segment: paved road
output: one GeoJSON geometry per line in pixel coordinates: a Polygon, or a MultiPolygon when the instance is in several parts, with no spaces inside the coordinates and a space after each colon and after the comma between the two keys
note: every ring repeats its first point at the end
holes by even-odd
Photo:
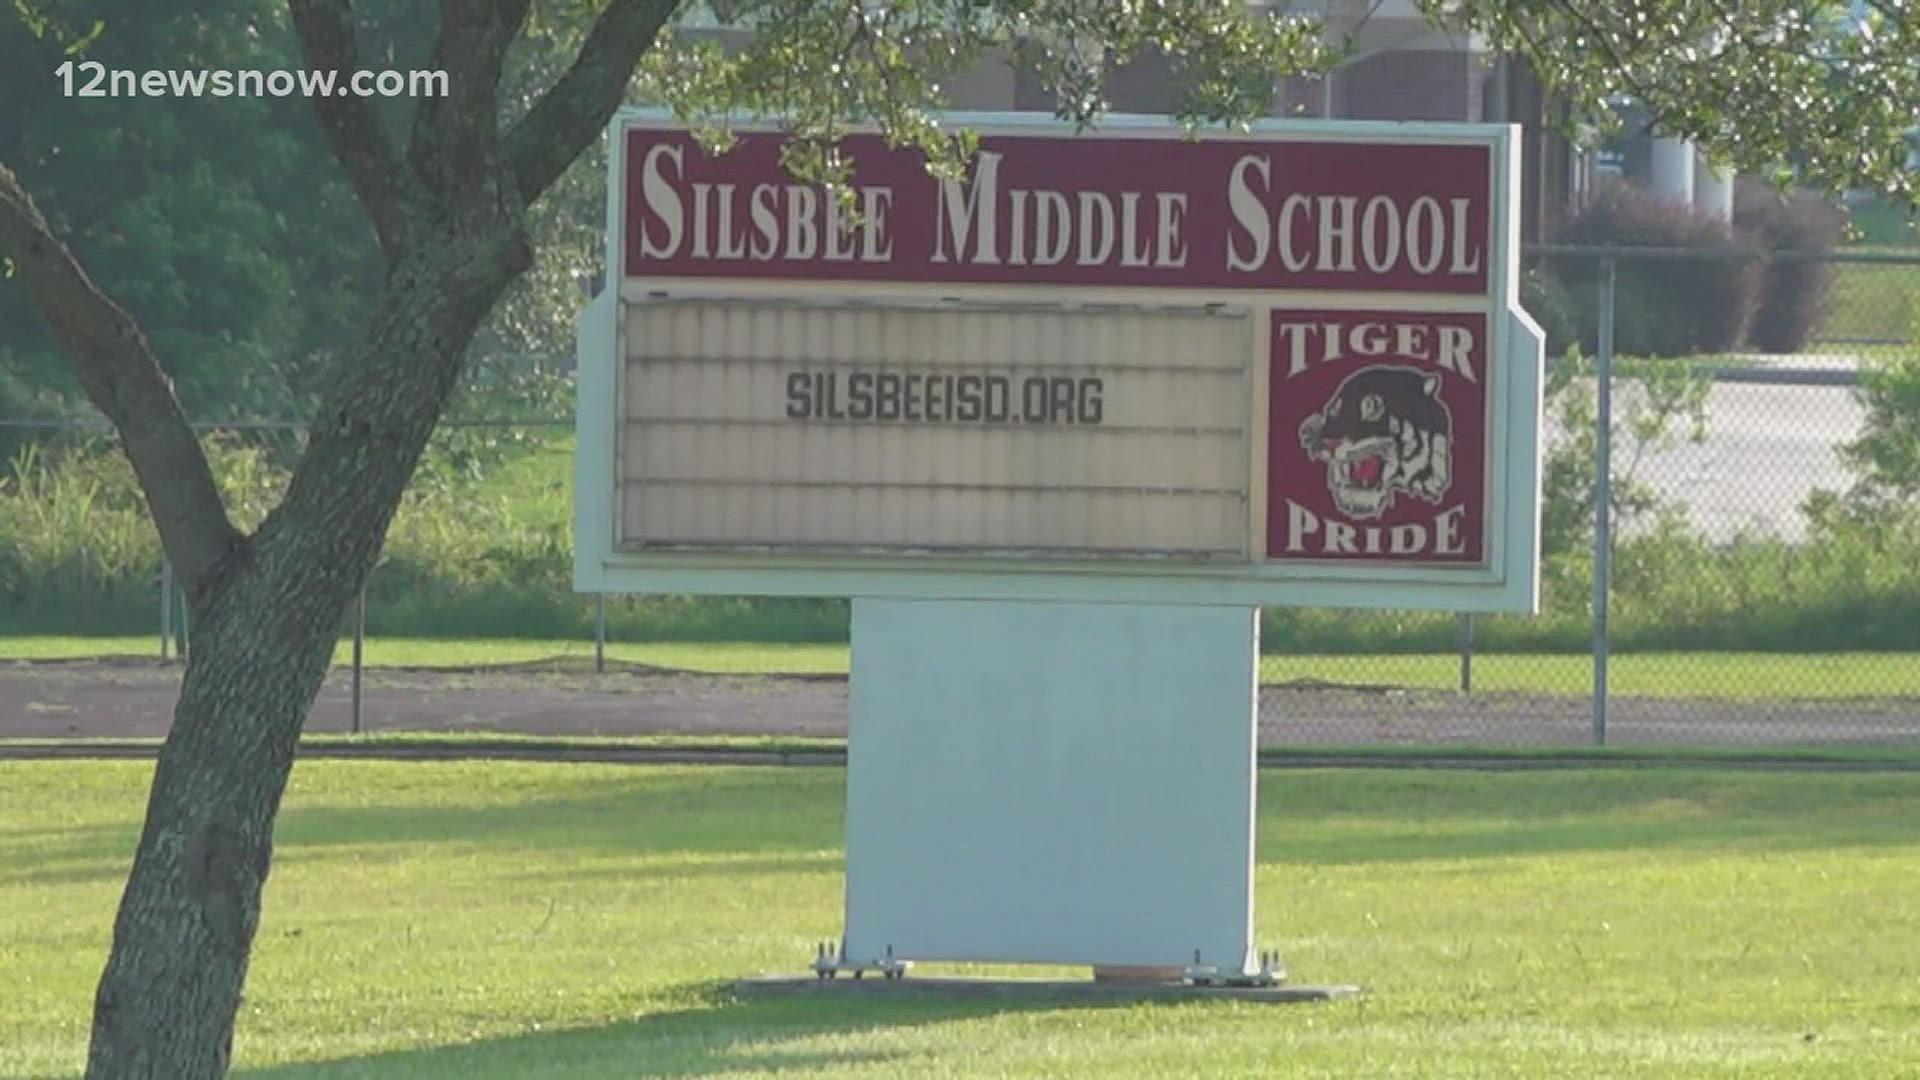
{"type": "MultiPolygon", "coordinates": [[[[846,683],[840,679],[701,676],[658,672],[574,673],[496,670],[476,673],[370,671],[364,698],[364,730],[589,735],[673,734],[842,736],[846,731],[846,683]]],[[[1591,739],[1590,703],[1577,696],[1394,691],[1285,686],[1262,688],[1260,738],[1264,746],[1403,745],[1586,745],[1591,739]]],[[[1678,698],[1616,698],[1612,705],[1610,740],[1618,745],[1711,745],[1742,746],[1920,744],[1920,699],[1733,702],[1678,698]]],[[[162,736],[169,725],[180,670],[151,663],[0,664],[0,738],[162,736]]],[[[350,684],[345,670],[332,674],[309,720],[308,732],[346,732],[350,722],[350,684]]]]}
{"type": "Polygon", "coordinates": [[[1851,388],[1842,386],[1789,386],[1719,382],[1709,390],[1707,440],[1697,444],[1685,441],[1646,457],[1638,474],[1663,495],[1687,506],[1692,520],[1711,540],[1726,541],[1743,529],[1770,528],[1792,541],[1805,537],[1805,520],[1800,508],[1815,489],[1844,490],[1853,481],[1836,448],[1858,436],[1865,414],[1851,388]]]}
{"type": "MultiPolygon", "coordinates": [[[[1800,508],[1815,489],[1843,490],[1853,480],[1835,449],[1858,436],[1865,414],[1851,387],[1836,385],[1785,385],[1745,382],[1715,382],[1708,395],[1706,439],[1698,444],[1679,437],[1670,447],[1652,449],[1633,469],[1633,476],[1651,486],[1663,498],[1684,504],[1693,523],[1712,541],[1728,541],[1742,530],[1769,529],[1792,541],[1805,537],[1805,520],[1800,508]]],[[[1625,418],[1634,394],[1623,387],[1615,400],[1616,418],[1625,418]]],[[[1616,476],[1629,467],[1628,446],[1616,447],[1616,476]]],[[[1548,438],[1559,437],[1550,426],[1548,438]]]]}

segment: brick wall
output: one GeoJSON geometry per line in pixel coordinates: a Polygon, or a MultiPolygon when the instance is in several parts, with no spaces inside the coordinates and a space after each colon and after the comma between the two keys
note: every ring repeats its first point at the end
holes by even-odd
{"type": "MultiPolygon", "coordinates": [[[[1274,115],[1350,119],[1459,121],[1480,120],[1487,70],[1481,55],[1458,50],[1408,49],[1371,55],[1336,73],[1332,79],[1331,114],[1326,109],[1328,98],[1322,79],[1289,78],[1276,87],[1274,115]]],[[[1108,84],[1110,111],[1164,115],[1176,109],[1178,93],[1172,63],[1163,55],[1151,54],[1117,67],[1108,84]]],[[[956,108],[1009,107],[999,102],[1010,98],[1012,109],[1051,112],[1055,100],[1032,72],[1014,71],[997,62],[993,74],[979,73],[954,86],[956,108]],[[995,105],[976,104],[975,97],[994,98],[995,105]],[[1006,81],[1012,84],[1010,95],[999,91],[1006,81]]]]}
{"type": "Polygon", "coordinates": [[[1333,80],[1334,117],[1343,119],[1453,121],[1480,120],[1484,68],[1476,54],[1457,50],[1405,49],[1366,56],[1336,73],[1333,80]]]}

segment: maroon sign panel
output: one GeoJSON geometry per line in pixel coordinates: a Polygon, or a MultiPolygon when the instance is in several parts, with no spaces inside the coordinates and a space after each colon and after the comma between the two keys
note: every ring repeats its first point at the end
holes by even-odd
{"type": "Polygon", "coordinates": [[[1289,310],[1272,313],[1267,553],[1274,560],[1351,560],[1393,562],[1482,563],[1486,553],[1489,319],[1484,315],[1289,310]]]}
{"type": "Polygon", "coordinates": [[[944,182],[929,176],[917,151],[889,149],[877,135],[850,137],[855,214],[817,187],[795,184],[779,165],[780,135],[744,133],[725,155],[708,156],[683,129],[630,128],[626,136],[624,271],[630,277],[1389,291],[1486,295],[1491,284],[1492,148],[1484,143],[1362,143],[1295,140],[1130,138],[1066,134],[986,136],[965,180],[944,182]]]}

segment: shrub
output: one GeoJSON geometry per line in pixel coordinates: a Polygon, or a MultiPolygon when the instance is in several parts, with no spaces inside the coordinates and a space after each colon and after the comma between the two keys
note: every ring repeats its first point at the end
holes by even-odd
{"type": "MultiPolygon", "coordinates": [[[[0,420],[19,422],[56,421],[74,411],[67,399],[47,384],[53,381],[34,370],[34,356],[0,346],[0,420]]],[[[45,440],[48,432],[23,426],[0,426],[0,467],[31,442],[45,440]]]]}
{"type": "Polygon", "coordinates": [[[1860,437],[1842,448],[1842,455],[1857,476],[1855,497],[1870,503],[1880,501],[1909,501],[1920,499],[1920,357],[1907,355],[1866,365],[1861,370],[1860,398],[1867,409],[1860,437]]]}
{"type": "MultiPolygon", "coordinates": [[[[1803,350],[1829,313],[1836,268],[1832,263],[1803,260],[1771,261],[1760,268],[1754,312],[1748,331],[1748,341],[1755,348],[1768,353],[1789,353],[1803,350]]],[[[1783,194],[1761,183],[1742,180],[1736,189],[1735,222],[1763,248],[1770,251],[1827,251],[1843,241],[1846,222],[1845,211],[1809,193],[1783,194]]]]}
{"type": "MultiPolygon", "coordinates": [[[[1562,357],[1579,337],[1581,325],[1579,313],[1576,309],[1583,301],[1577,301],[1548,265],[1538,265],[1526,271],[1522,277],[1520,288],[1521,305],[1539,324],[1545,335],[1545,352],[1548,357],[1562,357]]],[[[1591,296],[1583,299],[1589,308],[1597,301],[1591,296]]]]}
{"type": "Polygon", "coordinates": [[[41,624],[56,632],[90,629],[151,613],[159,546],[129,464],[105,441],[90,440],[69,446],[26,444],[0,470],[0,619],[17,628],[41,624]]]}
{"type": "MultiPolygon", "coordinates": [[[[1696,430],[1699,381],[1681,364],[1623,360],[1617,422],[1614,641],[1619,649],[1773,649],[1777,650],[1920,649],[1920,506],[1891,489],[1883,502],[1828,495],[1811,508],[1809,537],[1802,544],[1761,536],[1710,543],[1633,479],[1634,446],[1689,436],[1696,430]]],[[[490,484],[419,488],[408,495],[370,584],[368,629],[383,635],[591,638],[593,602],[571,591],[568,528],[560,506],[531,513],[490,484]]],[[[160,554],[130,470],[112,445],[102,439],[81,447],[22,453],[0,470],[0,633],[150,633],[155,627],[155,572],[160,554]]],[[[1488,617],[1476,623],[1476,641],[1485,652],[1579,652],[1588,640],[1591,591],[1591,440],[1558,448],[1550,461],[1550,542],[1542,570],[1542,615],[1488,617]]],[[[845,641],[850,607],[845,600],[725,597],[609,596],[606,621],[614,640],[845,641]]],[[[1263,643],[1269,651],[1364,654],[1449,651],[1460,631],[1453,615],[1434,612],[1271,608],[1263,611],[1263,643]]],[[[256,448],[224,440],[211,444],[214,474],[237,507],[285,481],[256,448]]],[[[1591,429],[1592,378],[1575,356],[1557,366],[1552,406],[1561,425],[1591,429]]]]}
{"type": "MultiPolygon", "coordinates": [[[[1741,342],[1754,305],[1757,270],[1750,260],[1737,258],[1626,258],[1616,262],[1615,351],[1656,358],[1730,351],[1741,342]]],[[[1740,250],[1740,241],[1729,225],[1689,206],[1662,200],[1631,186],[1615,185],[1602,190],[1591,203],[1565,225],[1555,242],[1566,244],[1695,249],[1704,252],[1740,250]]],[[[1599,267],[1593,258],[1559,257],[1550,261],[1550,268],[1573,296],[1592,296],[1597,286],[1599,267]]],[[[1597,350],[1598,306],[1574,303],[1582,348],[1597,350]]]]}
{"type": "MultiPolygon", "coordinates": [[[[1684,508],[1660,497],[1638,472],[1653,453],[1670,449],[1683,441],[1698,443],[1706,438],[1707,398],[1712,382],[1686,362],[1617,357],[1613,366],[1614,398],[1610,490],[1611,523],[1616,537],[1634,531],[1649,522],[1683,512],[1684,508]]],[[[1593,361],[1574,350],[1556,360],[1549,371],[1543,402],[1550,430],[1542,463],[1541,549],[1549,557],[1590,550],[1594,539],[1593,505],[1598,458],[1596,381],[1593,361]]]]}

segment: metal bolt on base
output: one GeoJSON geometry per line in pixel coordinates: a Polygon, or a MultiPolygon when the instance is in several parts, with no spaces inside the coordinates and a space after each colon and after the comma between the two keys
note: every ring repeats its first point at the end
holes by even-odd
{"type": "Polygon", "coordinates": [[[852,963],[847,960],[844,939],[836,942],[822,942],[817,945],[816,956],[810,968],[820,980],[832,979],[850,972],[855,979],[861,979],[869,971],[879,972],[887,980],[896,980],[905,976],[912,968],[912,962],[895,959],[892,945],[887,945],[883,959],[869,963],[852,963]]]}
{"type": "Polygon", "coordinates": [[[1197,950],[1194,963],[1183,972],[1184,981],[1195,986],[1242,987],[1275,987],[1286,980],[1285,964],[1277,950],[1264,950],[1259,955],[1259,969],[1252,973],[1228,970],[1224,971],[1217,966],[1202,964],[1197,950]]]}

